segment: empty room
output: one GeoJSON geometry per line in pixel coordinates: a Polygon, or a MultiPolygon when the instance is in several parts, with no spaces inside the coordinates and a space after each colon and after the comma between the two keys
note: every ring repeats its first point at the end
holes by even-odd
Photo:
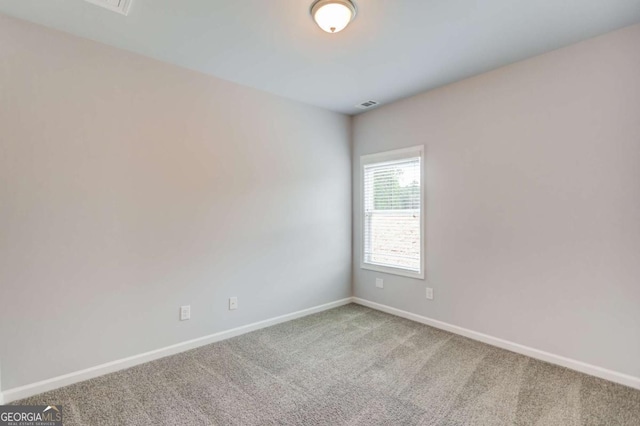
{"type": "Polygon", "coordinates": [[[145,425],[529,425],[533,426],[640,425],[640,0],[0,0],[0,426],[145,425]]]}

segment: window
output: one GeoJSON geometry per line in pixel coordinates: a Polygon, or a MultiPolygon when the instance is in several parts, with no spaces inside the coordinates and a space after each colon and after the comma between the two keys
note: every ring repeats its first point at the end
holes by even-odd
{"type": "Polygon", "coordinates": [[[424,278],[424,264],[423,235],[424,223],[422,211],[423,189],[423,146],[362,156],[362,210],[363,238],[362,268],[417,278],[424,278]]]}

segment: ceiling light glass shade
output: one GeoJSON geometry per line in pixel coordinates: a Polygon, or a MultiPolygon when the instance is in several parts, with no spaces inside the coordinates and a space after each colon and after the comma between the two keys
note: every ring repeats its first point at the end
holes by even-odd
{"type": "Polygon", "coordinates": [[[349,0],[318,0],[311,6],[311,13],[315,21],[321,29],[329,33],[336,33],[342,30],[352,21],[356,14],[356,9],[354,4],[349,0]]]}

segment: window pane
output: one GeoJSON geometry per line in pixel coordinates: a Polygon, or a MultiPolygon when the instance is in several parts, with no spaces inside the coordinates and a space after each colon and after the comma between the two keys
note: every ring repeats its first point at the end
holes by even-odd
{"type": "Polygon", "coordinates": [[[420,215],[421,202],[420,179],[420,156],[397,161],[369,164],[364,167],[364,203],[365,207],[364,230],[365,242],[364,259],[365,263],[399,268],[420,272],[420,252],[421,248],[420,215]]]}

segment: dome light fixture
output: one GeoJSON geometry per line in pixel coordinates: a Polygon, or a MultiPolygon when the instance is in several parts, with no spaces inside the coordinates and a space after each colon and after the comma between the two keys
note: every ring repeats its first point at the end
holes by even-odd
{"type": "Polygon", "coordinates": [[[316,0],[311,7],[311,15],[319,27],[326,32],[331,33],[336,33],[344,29],[355,17],[357,10],[355,4],[350,0],[316,0]]]}

